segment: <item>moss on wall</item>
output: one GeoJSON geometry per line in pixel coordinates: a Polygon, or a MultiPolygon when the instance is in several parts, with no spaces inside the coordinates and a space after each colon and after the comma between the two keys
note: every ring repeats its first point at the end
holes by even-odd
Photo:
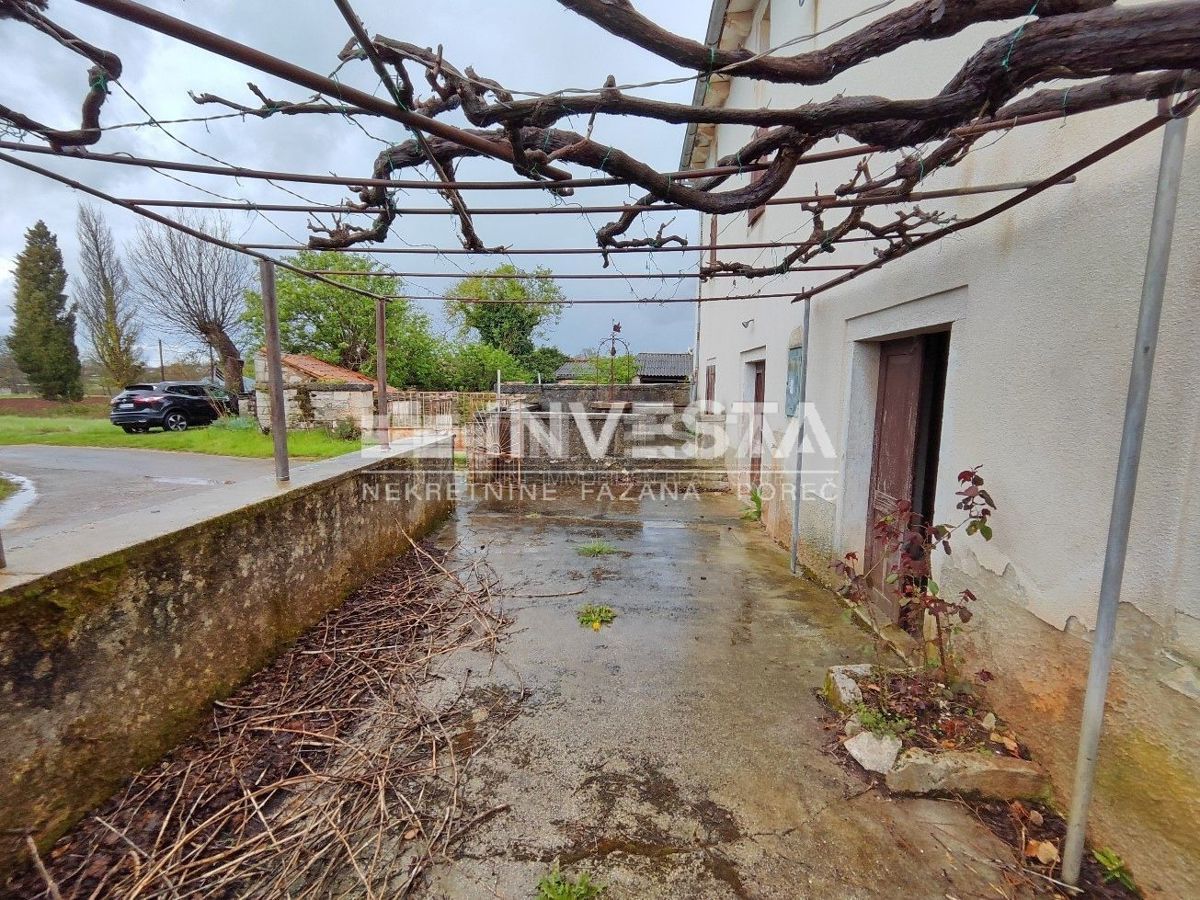
{"type": "Polygon", "coordinates": [[[0,868],[25,855],[12,831],[31,830],[44,847],[139,768],[153,762],[185,736],[211,705],[268,662],[376,570],[409,548],[405,532],[417,537],[432,528],[450,508],[451,460],[414,462],[400,458],[326,479],[124,550],[65,569],[0,594],[0,808],[0,868]],[[405,503],[371,499],[363,480],[396,480],[405,503]],[[421,498],[405,497],[411,486],[421,498]]]}

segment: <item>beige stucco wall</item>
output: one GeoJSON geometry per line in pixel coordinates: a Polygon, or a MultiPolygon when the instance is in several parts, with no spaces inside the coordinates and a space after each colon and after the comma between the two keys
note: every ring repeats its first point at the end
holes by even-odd
{"type": "MultiPolygon", "coordinates": [[[[808,396],[837,450],[833,459],[806,457],[805,480],[817,488],[831,478],[837,494],[804,502],[801,521],[809,567],[823,573],[830,555],[863,548],[879,339],[950,323],[951,339],[937,490],[938,519],[954,521],[954,474],[979,463],[999,506],[993,542],[963,542],[938,580],[947,585],[969,584],[987,600],[969,638],[974,660],[998,675],[989,692],[1053,772],[1059,800],[1065,802],[1073,768],[1079,711],[1098,591],[1161,140],[1158,132],[1027,204],[812,300],[808,396]]],[[[1200,468],[1200,316],[1194,295],[1200,272],[1200,135],[1193,134],[1187,155],[1125,580],[1116,666],[1092,829],[1094,842],[1118,849],[1150,894],[1200,896],[1200,839],[1191,824],[1200,820],[1200,560],[1193,536],[1200,528],[1196,475],[1200,468]]],[[[921,189],[1043,178],[1153,115],[1153,104],[1138,103],[984,138],[962,165],[930,176],[921,189]]],[[[801,323],[802,305],[774,299],[701,306],[698,366],[717,365],[717,398],[726,404],[747,398],[747,361],[766,360],[767,401],[783,406],[788,334],[801,323]]],[[[793,105],[841,92],[914,97],[935,94],[961,60],[1001,27],[979,26],[954,39],[911,46],[823,87],[771,86],[771,106],[793,105]]],[[[749,230],[744,214],[720,218],[721,242],[796,239],[809,233],[807,216],[797,207],[774,206],[749,230]]],[[[774,2],[771,12],[773,45],[869,6],[864,0],[834,4],[774,2]]],[[[801,289],[829,276],[818,272],[748,282],[736,278],[707,284],[705,295],[801,289]]],[[[849,178],[853,160],[801,168],[784,195],[833,190],[849,178]]],[[[983,210],[1009,194],[922,203],[961,217],[983,210]]],[[[789,503],[767,503],[766,525],[784,542],[790,529],[789,503]]],[[[746,142],[750,129],[721,127],[710,162],[746,142]]],[[[735,79],[728,103],[740,107],[762,103],[762,88],[735,79]]],[[[869,259],[869,244],[820,258],[833,264],[869,259]]],[[[722,256],[752,262],[757,250],[722,256]]],[[[775,432],[785,424],[778,412],[767,419],[775,432]]],[[[871,172],[886,172],[888,161],[879,156],[871,172]]],[[[768,250],[757,261],[774,262],[782,253],[768,250]]],[[[880,208],[871,218],[886,221],[892,210],[880,208]]]]}

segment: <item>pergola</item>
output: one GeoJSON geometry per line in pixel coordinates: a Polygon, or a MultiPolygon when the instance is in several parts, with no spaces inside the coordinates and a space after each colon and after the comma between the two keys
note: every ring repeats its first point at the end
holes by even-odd
{"type": "MultiPolygon", "coordinates": [[[[603,260],[622,255],[711,253],[713,262],[662,274],[587,273],[547,276],[571,280],[695,279],[696,296],[659,299],[625,297],[567,300],[567,305],[731,302],[766,298],[805,303],[805,333],[812,298],[1074,181],[1093,165],[1163,128],[1163,150],[1100,598],[1063,873],[1067,883],[1077,880],[1091,792],[1187,126],[1200,86],[1200,1],[1186,0],[1125,9],[1103,0],[984,0],[974,3],[920,0],[887,13],[896,0],[870,8],[885,15],[822,50],[787,57],[782,46],[758,55],[679,39],[638,14],[628,0],[558,0],[598,26],[697,73],[697,97],[731,76],[812,85],[910,42],[948,36],[976,22],[1039,16],[983,46],[939,96],[919,101],[845,97],[792,109],[734,109],[644,101],[611,79],[602,88],[517,99],[496,82],[454,67],[438,52],[369,34],[347,0],[332,0],[346,20],[349,40],[341,60],[368,62],[389,96],[374,95],[130,0],[77,1],[315,93],[302,103],[272,100],[251,85],[262,105],[251,106],[206,94],[192,99],[231,110],[229,117],[288,115],[374,116],[403,124],[413,138],[381,154],[371,175],[358,177],[192,163],[89,151],[104,135],[99,119],[109,83],[121,78],[120,58],[69,33],[46,16],[44,0],[0,0],[0,17],[20,20],[91,61],[80,129],[59,131],[5,106],[0,119],[45,143],[0,139],[0,160],[190,236],[254,258],[260,263],[276,474],[280,483],[289,479],[275,274],[277,267],[367,297],[375,303],[377,400],[381,422],[387,411],[385,305],[394,300],[449,298],[372,292],[338,281],[348,270],[301,268],[277,254],[312,249],[394,256],[572,256],[603,260]],[[1043,178],[940,190],[918,189],[929,173],[961,161],[981,136],[1148,98],[1160,104],[1147,120],[1043,178]],[[30,161],[44,156],[247,180],[342,186],[357,193],[361,202],[279,204],[114,195],[30,161]],[[631,115],[682,123],[755,125],[768,130],[714,167],[660,173],[619,150],[590,140],[596,115],[631,115]],[[812,216],[812,234],[791,242],[690,243],[682,236],[621,237],[642,213],[680,211],[728,214],[765,205],[796,205],[812,216]],[[238,243],[202,231],[168,214],[181,208],[332,215],[335,225],[316,229],[308,244],[238,243]],[[474,226],[479,216],[575,216],[614,215],[617,221],[598,230],[594,247],[486,247],[474,226]],[[462,247],[382,247],[397,217],[456,216],[462,247]],[[768,277],[794,273],[814,276],[803,290],[700,296],[699,283],[711,279],[768,277]],[[808,164],[850,160],[847,182],[830,193],[784,194],[791,177],[808,164]],[[522,177],[514,180],[459,181],[453,163],[466,155],[500,159],[522,177]],[[982,211],[958,220],[924,212],[915,203],[950,197],[1002,195],[982,211]],[[589,188],[639,186],[647,196],[629,205],[587,205],[553,202],[589,188]],[[472,209],[463,194],[494,191],[538,193],[526,204],[472,209]],[[716,259],[723,250],[782,250],[781,262],[761,267],[716,259]],[[865,262],[813,262],[851,244],[872,246],[875,258],[865,262]],[[394,198],[397,191],[434,191],[446,205],[401,207],[394,198]],[[569,114],[590,116],[586,135],[557,130],[552,125],[569,114]],[[883,152],[902,153],[884,176],[872,177],[867,161],[883,152]],[[432,92],[420,100],[406,66],[421,68],[432,92]],[[877,207],[903,207],[894,219],[875,225],[866,216],[877,207]],[[1027,93],[1033,85],[1065,77],[1085,83],[1027,93]],[[452,126],[437,116],[460,109],[475,129],[452,126]],[[400,179],[395,171],[430,166],[434,179],[400,179]],[[836,135],[858,138],[852,146],[829,150],[817,146],[836,135]],[[731,179],[753,173],[749,186],[716,190],[731,179]],[[341,217],[371,217],[374,224],[350,226],[341,217]],[[564,163],[605,174],[576,174],[564,163]],[[933,151],[902,152],[934,141],[933,151]],[[838,224],[825,222],[837,210],[845,216],[838,224]]],[[[374,273],[399,278],[451,277],[441,272],[390,270],[374,273]]],[[[798,536],[798,514],[793,515],[793,567],[798,536]]]]}

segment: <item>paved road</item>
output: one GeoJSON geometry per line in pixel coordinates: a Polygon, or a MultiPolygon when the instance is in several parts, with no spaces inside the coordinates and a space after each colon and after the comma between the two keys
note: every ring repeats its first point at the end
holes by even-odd
{"type": "Polygon", "coordinates": [[[27,546],[64,529],[100,522],[117,514],[156,507],[165,502],[273,472],[272,460],[233,458],[200,454],[147,450],[22,445],[0,447],[0,472],[19,476],[33,483],[0,506],[0,524],[6,549],[27,546]]]}

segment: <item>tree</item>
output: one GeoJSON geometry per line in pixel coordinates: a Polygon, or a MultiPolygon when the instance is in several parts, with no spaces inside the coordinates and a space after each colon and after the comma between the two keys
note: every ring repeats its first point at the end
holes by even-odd
{"type": "Polygon", "coordinates": [[[571,358],[554,346],[544,346],[536,349],[525,356],[522,362],[529,371],[531,378],[536,379],[539,375],[543,381],[551,381],[557,369],[571,358]]]}
{"type": "MultiPolygon", "coordinates": [[[[376,345],[375,300],[281,269],[277,273],[276,293],[280,322],[281,348],[288,353],[303,353],[366,374],[374,375],[376,345]]],[[[443,387],[444,374],[442,344],[431,332],[429,318],[405,301],[393,300],[387,304],[386,324],[389,383],[399,386],[429,388],[443,387]]],[[[394,295],[401,286],[396,279],[380,275],[378,264],[361,254],[303,251],[287,260],[302,269],[352,271],[361,274],[335,277],[350,286],[382,295],[394,295]]],[[[260,346],[265,339],[261,295],[249,291],[244,320],[260,346]]]]}
{"type": "Polygon", "coordinates": [[[111,232],[101,212],[96,207],[80,204],[77,218],[77,234],[80,246],[81,276],[77,302],[79,317],[86,331],[95,359],[102,371],[102,382],[110,388],[118,388],[136,381],[145,369],[137,347],[141,334],[137,309],[130,295],[130,284],[111,232]]]}
{"type": "Polygon", "coordinates": [[[67,276],[56,238],[40,219],[26,234],[25,248],[17,257],[15,271],[14,326],[7,342],[16,362],[45,399],[79,400],[83,395],[80,358],[75,342],[75,307],[68,307],[65,291],[67,276]]]}
{"type": "MultiPolygon", "coordinates": [[[[241,390],[243,361],[238,342],[242,335],[246,293],[253,283],[254,269],[249,258],[240,253],[202,241],[165,226],[139,223],[137,242],[130,260],[135,275],[134,292],[144,308],[152,310],[166,326],[182,336],[200,341],[213,349],[220,360],[225,383],[232,390],[241,390]]],[[[230,228],[223,219],[207,221],[200,217],[184,214],[177,218],[189,226],[228,241],[233,239],[230,228]]]]}
{"type": "Polygon", "coordinates": [[[505,351],[484,343],[471,343],[458,346],[451,352],[450,365],[449,389],[461,391],[485,391],[495,389],[498,369],[502,381],[524,381],[528,379],[528,373],[517,359],[505,351]]]}
{"type": "Polygon", "coordinates": [[[624,354],[613,357],[606,353],[601,354],[591,350],[586,356],[585,362],[576,378],[579,381],[590,384],[629,384],[637,374],[638,367],[636,357],[630,354],[624,354]]]}
{"type": "Polygon", "coordinates": [[[541,335],[545,326],[556,321],[562,313],[564,297],[557,283],[546,277],[530,277],[550,275],[549,269],[539,268],[530,274],[511,264],[504,264],[492,270],[475,273],[459,282],[448,293],[453,299],[447,306],[447,315],[466,333],[474,330],[482,342],[499,349],[524,362],[534,351],[534,338],[541,335]],[[486,303],[468,302],[475,299],[491,301],[486,303]]]}

